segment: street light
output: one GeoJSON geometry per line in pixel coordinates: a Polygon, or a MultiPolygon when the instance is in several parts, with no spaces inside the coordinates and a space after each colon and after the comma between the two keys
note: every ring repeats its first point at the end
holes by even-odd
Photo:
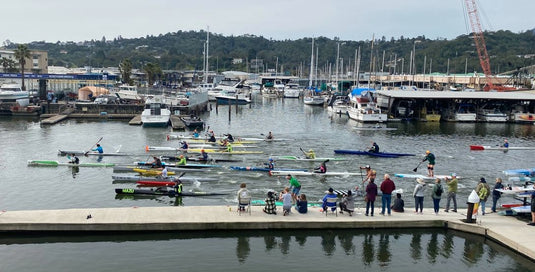
{"type": "Polygon", "coordinates": [[[344,45],[345,43],[344,41],[343,43],[337,42],[337,49],[336,66],[336,87],[338,91],[339,70],[339,57],[340,45],[344,45]]]}
{"type": "Polygon", "coordinates": [[[422,41],[418,40],[415,40],[413,44],[413,52],[412,56],[413,58],[412,63],[413,67],[412,72],[413,72],[413,76],[412,81],[414,85],[414,83],[416,70],[415,55],[416,55],[415,52],[415,47],[416,43],[420,43],[422,41]]]}

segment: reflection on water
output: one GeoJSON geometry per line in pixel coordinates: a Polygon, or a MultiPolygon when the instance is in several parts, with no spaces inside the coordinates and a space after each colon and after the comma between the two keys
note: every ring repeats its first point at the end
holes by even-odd
{"type": "Polygon", "coordinates": [[[41,253],[32,257],[33,262],[46,264],[40,269],[50,271],[64,271],[66,267],[74,266],[82,270],[109,271],[125,269],[118,260],[128,260],[129,271],[144,271],[151,262],[157,262],[159,269],[166,271],[177,267],[177,262],[182,271],[227,271],[231,269],[238,271],[270,271],[298,266],[307,270],[317,271],[328,269],[334,264],[338,267],[360,267],[366,271],[428,271],[432,269],[439,271],[466,269],[470,271],[533,271],[535,267],[534,263],[482,237],[453,231],[416,229],[409,230],[307,230],[305,235],[302,230],[288,231],[231,231],[207,233],[203,232],[129,235],[61,236],[56,237],[22,236],[18,237],[0,236],[0,258],[2,262],[2,271],[21,271],[28,270],[27,262],[21,262],[16,256],[24,256],[33,251],[41,253]],[[61,255],[70,262],[42,262],[61,255]],[[132,256],[143,256],[138,259],[132,256]]]}

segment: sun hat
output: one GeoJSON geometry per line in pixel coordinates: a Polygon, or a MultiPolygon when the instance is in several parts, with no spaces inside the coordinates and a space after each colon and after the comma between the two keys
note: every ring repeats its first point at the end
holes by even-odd
{"type": "Polygon", "coordinates": [[[456,173],[452,173],[451,175],[452,177],[456,177],[456,173]]]}

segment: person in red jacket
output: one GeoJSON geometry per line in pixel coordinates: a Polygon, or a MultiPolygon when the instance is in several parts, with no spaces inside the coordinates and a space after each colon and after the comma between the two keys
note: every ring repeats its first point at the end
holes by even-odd
{"type": "Polygon", "coordinates": [[[395,189],[396,188],[394,183],[390,178],[389,174],[384,174],[384,179],[380,186],[380,189],[382,193],[382,206],[381,213],[379,214],[384,215],[385,213],[385,207],[387,208],[388,214],[389,215],[391,215],[391,195],[392,193],[395,189]]]}

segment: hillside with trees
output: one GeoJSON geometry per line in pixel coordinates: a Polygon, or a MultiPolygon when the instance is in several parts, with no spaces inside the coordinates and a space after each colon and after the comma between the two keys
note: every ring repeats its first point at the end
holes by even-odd
{"type": "MultiPolygon", "coordinates": [[[[126,39],[119,37],[109,40],[104,37],[100,40],[94,40],[82,42],[59,42],[54,43],[34,42],[27,45],[29,49],[48,51],[49,65],[55,66],[76,67],[90,66],[95,67],[118,67],[121,62],[126,59],[130,61],[132,68],[147,70],[148,65],[150,69],[175,70],[203,70],[204,46],[206,39],[206,31],[178,31],[177,32],[132,39],[126,39]]],[[[426,73],[433,72],[448,73],[481,72],[477,51],[470,35],[462,35],[452,40],[438,39],[431,40],[423,36],[412,38],[399,37],[387,39],[386,37],[376,38],[372,45],[371,40],[361,41],[346,41],[321,37],[315,38],[315,44],[318,48],[319,56],[318,69],[325,71],[334,70],[338,44],[340,44],[340,57],[345,71],[354,68],[356,49],[361,48],[361,72],[369,71],[371,57],[373,52],[374,71],[380,71],[401,73],[403,68],[403,72],[407,73],[413,47],[416,52],[416,73],[423,73],[425,59],[426,73]]],[[[227,36],[211,33],[209,53],[210,59],[210,70],[215,71],[236,70],[254,72],[262,72],[268,69],[274,70],[277,63],[277,71],[287,74],[308,77],[311,48],[311,38],[303,38],[295,40],[274,40],[255,35],[227,36]],[[249,69],[247,63],[254,59],[263,60],[263,66],[257,70],[249,69]],[[233,64],[233,59],[242,59],[242,63],[233,64]]],[[[535,30],[517,33],[502,30],[494,32],[486,32],[485,37],[491,63],[491,69],[495,74],[535,64],[535,30]]],[[[15,49],[18,44],[7,44],[6,48],[15,49]]]]}

